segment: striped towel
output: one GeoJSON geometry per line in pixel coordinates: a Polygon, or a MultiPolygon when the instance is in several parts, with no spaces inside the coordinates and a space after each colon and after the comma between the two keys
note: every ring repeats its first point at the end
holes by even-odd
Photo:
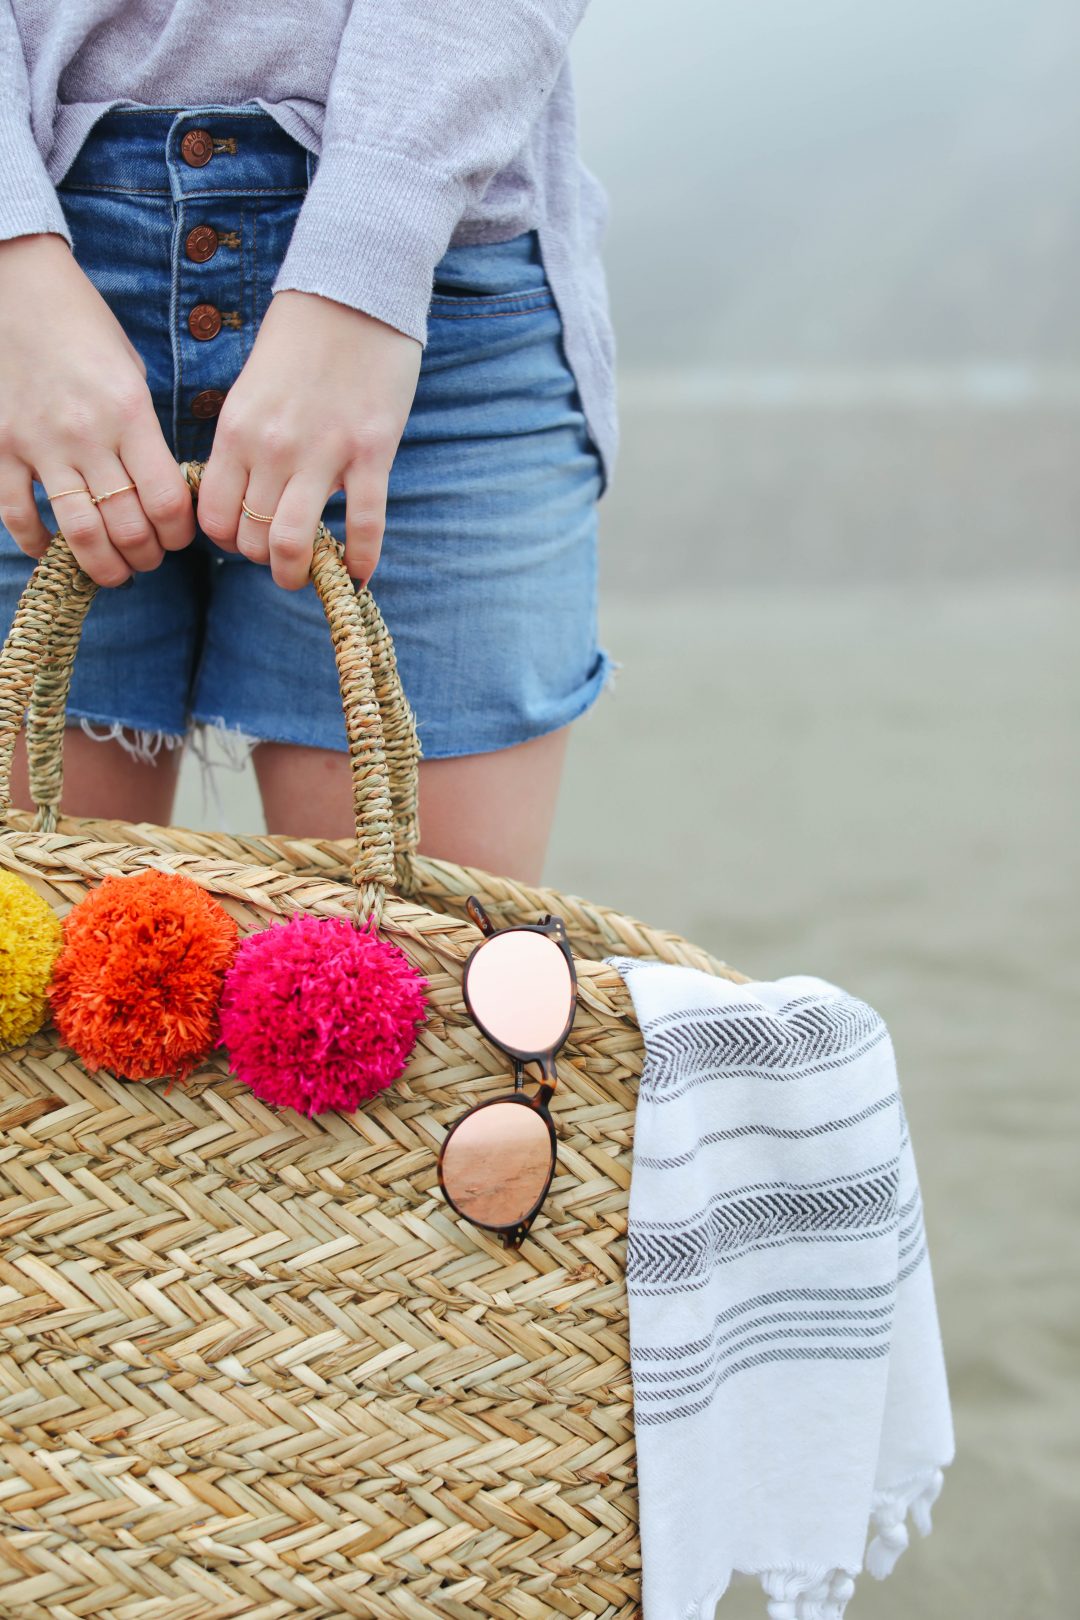
{"type": "Polygon", "coordinates": [[[760,1578],[772,1620],[840,1620],[860,1569],[885,1577],[906,1545],[908,1515],[924,1535],[954,1447],[946,1377],[916,1172],[888,1030],[873,1008],[821,979],[804,975],[738,985],[697,970],[646,959],[608,957],[628,984],[647,1048],[637,1107],[629,1214],[627,1272],[646,1620],[709,1620],[736,1571],[760,1578]]]}

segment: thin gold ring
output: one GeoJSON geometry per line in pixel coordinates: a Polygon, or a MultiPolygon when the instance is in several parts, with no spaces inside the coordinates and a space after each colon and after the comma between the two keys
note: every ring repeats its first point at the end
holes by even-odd
{"type": "Polygon", "coordinates": [[[242,510],[245,515],[256,521],[269,524],[275,520],[273,515],[268,516],[256,513],[249,508],[242,498],[242,510]]]}
{"type": "Polygon", "coordinates": [[[97,496],[91,495],[92,501],[97,504],[117,493],[136,488],[136,486],[133,482],[113,490],[109,491],[97,496]]]}
{"type": "Polygon", "coordinates": [[[46,498],[50,501],[69,495],[76,493],[85,493],[90,494],[88,486],[81,486],[77,488],[65,491],[58,492],[52,495],[47,494],[46,498]]]}

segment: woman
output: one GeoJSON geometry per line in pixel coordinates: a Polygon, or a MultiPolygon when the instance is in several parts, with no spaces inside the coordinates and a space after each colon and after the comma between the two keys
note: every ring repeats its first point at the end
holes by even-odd
{"type": "MultiPolygon", "coordinates": [[[[539,882],[570,723],[598,698],[615,666],[596,638],[596,507],[614,466],[613,346],[600,253],[606,198],[578,157],[567,49],[585,0],[356,0],[355,4],[234,3],[223,26],[203,3],[102,0],[77,8],[0,0],[0,627],[5,630],[33,562],[59,527],[99,590],[75,665],[69,710],[65,806],[69,813],[168,822],[182,739],[193,728],[222,727],[250,747],[270,831],[342,838],[351,834],[344,727],[328,632],[307,571],[319,516],[343,542],[351,577],[371,587],[391,631],[421,740],[421,850],[539,882]],[[207,460],[195,518],[179,461],[207,460]]],[[[16,802],[29,804],[24,758],[19,754],[16,802]]]]}

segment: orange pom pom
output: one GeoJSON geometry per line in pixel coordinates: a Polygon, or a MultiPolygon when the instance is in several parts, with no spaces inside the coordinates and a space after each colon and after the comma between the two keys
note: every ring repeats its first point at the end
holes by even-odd
{"type": "Polygon", "coordinates": [[[224,974],[236,950],[238,932],[235,922],[218,902],[189,877],[149,870],[134,875],[107,877],[70,912],[64,923],[64,943],[54,969],[51,992],[53,1020],[62,1041],[92,1070],[103,1067],[126,1079],[139,1080],[172,1076],[183,1079],[216,1042],[218,1030],[218,1007],[224,974]]]}

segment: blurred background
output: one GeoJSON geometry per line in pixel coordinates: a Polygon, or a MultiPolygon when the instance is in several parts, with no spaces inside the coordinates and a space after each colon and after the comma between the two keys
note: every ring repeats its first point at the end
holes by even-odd
{"type": "MultiPolygon", "coordinates": [[[[614,685],[575,729],[546,880],[678,930],[757,977],[816,972],[874,1003],[891,1026],[921,1175],[959,1442],[929,1541],[915,1543],[886,1583],[861,1578],[852,1620],[1064,1619],[1076,1613],[1080,1574],[1080,1178],[1077,1174],[1080,882],[1075,836],[1080,692],[1080,11],[1073,0],[754,1],[593,0],[574,46],[583,156],[611,195],[607,258],[620,367],[622,455],[601,513],[601,632],[621,666],[614,685]]],[[[745,1588],[722,1600],[720,1620],[761,1620],[762,1594],[745,1588]]],[[[212,825],[189,759],[178,821],[212,825]]],[[[249,782],[227,782],[232,826],[259,824],[249,782]]]]}
{"type": "MultiPolygon", "coordinates": [[[[575,47],[583,154],[611,194],[607,256],[620,364],[622,457],[601,512],[603,628],[624,669],[577,737],[550,878],[681,930],[756,976],[813,971],[872,1001],[891,1025],[920,1170],[959,1441],[929,1541],[915,1542],[887,1583],[861,1579],[851,1620],[1061,1619],[1077,1613],[1080,1582],[1080,1174],[1079,866],[1074,828],[1080,784],[1080,104],[1076,89],[1080,12],[1074,0],[815,0],[811,3],[593,0],[575,47]]],[[[760,1591],[726,1597],[719,1616],[761,1620],[760,1591]]]]}

